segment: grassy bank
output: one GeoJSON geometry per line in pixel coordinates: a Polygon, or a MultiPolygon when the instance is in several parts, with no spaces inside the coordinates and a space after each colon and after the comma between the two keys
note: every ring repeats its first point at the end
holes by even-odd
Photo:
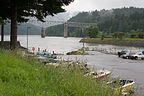
{"type": "Polygon", "coordinates": [[[0,96],[114,96],[112,90],[106,85],[99,81],[94,80],[90,78],[84,76],[82,71],[79,70],[81,69],[75,68],[66,68],[61,66],[57,67],[51,66],[46,66],[40,63],[35,59],[22,57],[21,55],[16,55],[12,52],[1,50],[0,51],[0,96]]]}
{"type": "Polygon", "coordinates": [[[132,38],[125,38],[121,40],[120,39],[106,38],[103,40],[102,40],[99,38],[84,38],[86,39],[81,39],[80,42],[90,43],[101,44],[108,44],[121,46],[125,46],[140,47],[144,47],[144,39],[132,38]]]}

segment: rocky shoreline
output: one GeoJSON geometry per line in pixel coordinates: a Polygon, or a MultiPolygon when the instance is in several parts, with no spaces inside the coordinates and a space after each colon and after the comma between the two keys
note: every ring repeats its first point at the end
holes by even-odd
{"type": "Polygon", "coordinates": [[[88,39],[81,39],[80,42],[89,43],[102,44],[107,44],[120,46],[124,46],[137,47],[144,47],[144,41],[128,40],[102,40],[88,39]]]}

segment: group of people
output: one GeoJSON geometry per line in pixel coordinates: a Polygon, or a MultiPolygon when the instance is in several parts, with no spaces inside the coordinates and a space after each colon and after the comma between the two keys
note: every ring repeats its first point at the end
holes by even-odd
{"type": "MultiPolygon", "coordinates": [[[[47,55],[47,50],[45,49],[41,52],[40,53],[40,48],[38,47],[37,55],[40,55],[42,52],[43,56],[47,55]]],[[[56,55],[54,51],[53,50],[52,55],[56,55]]]]}

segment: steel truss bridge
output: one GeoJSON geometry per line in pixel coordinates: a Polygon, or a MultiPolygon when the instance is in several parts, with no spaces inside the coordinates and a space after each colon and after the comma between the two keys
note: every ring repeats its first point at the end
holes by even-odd
{"type": "Polygon", "coordinates": [[[62,21],[53,21],[47,20],[44,22],[39,21],[35,20],[30,20],[26,23],[29,23],[35,25],[43,27],[42,28],[42,33],[40,34],[45,35],[44,27],[45,28],[49,26],[53,26],[59,24],[64,24],[64,37],[66,38],[68,36],[67,31],[68,31],[68,27],[77,27],[82,28],[82,30],[83,32],[85,27],[86,28],[92,26],[96,26],[96,23],[90,23],[76,22],[62,21]]]}

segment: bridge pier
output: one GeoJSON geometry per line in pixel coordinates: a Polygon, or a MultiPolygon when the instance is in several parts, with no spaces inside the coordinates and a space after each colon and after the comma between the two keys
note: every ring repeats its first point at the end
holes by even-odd
{"type": "Polygon", "coordinates": [[[84,28],[92,26],[97,26],[97,24],[95,23],[91,23],[77,22],[63,21],[49,21],[49,20],[44,23],[40,22],[41,21],[33,20],[29,20],[28,23],[35,24],[33,25],[38,24],[42,25],[42,29],[41,36],[43,39],[45,36],[45,31],[43,27],[43,23],[44,24],[47,26],[47,24],[55,23],[64,24],[64,38],[67,38],[68,36],[68,27],[77,27],[82,28],[83,27],[84,28]]]}
{"type": "Polygon", "coordinates": [[[45,31],[44,27],[42,27],[41,34],[41,38],[45,38],[45,31]]]}
{"type": "Polygon", "coordinates": [[[67,38],[67,30],[68,28],[67,23],[64,23],[64,38],[67,38]]]}

